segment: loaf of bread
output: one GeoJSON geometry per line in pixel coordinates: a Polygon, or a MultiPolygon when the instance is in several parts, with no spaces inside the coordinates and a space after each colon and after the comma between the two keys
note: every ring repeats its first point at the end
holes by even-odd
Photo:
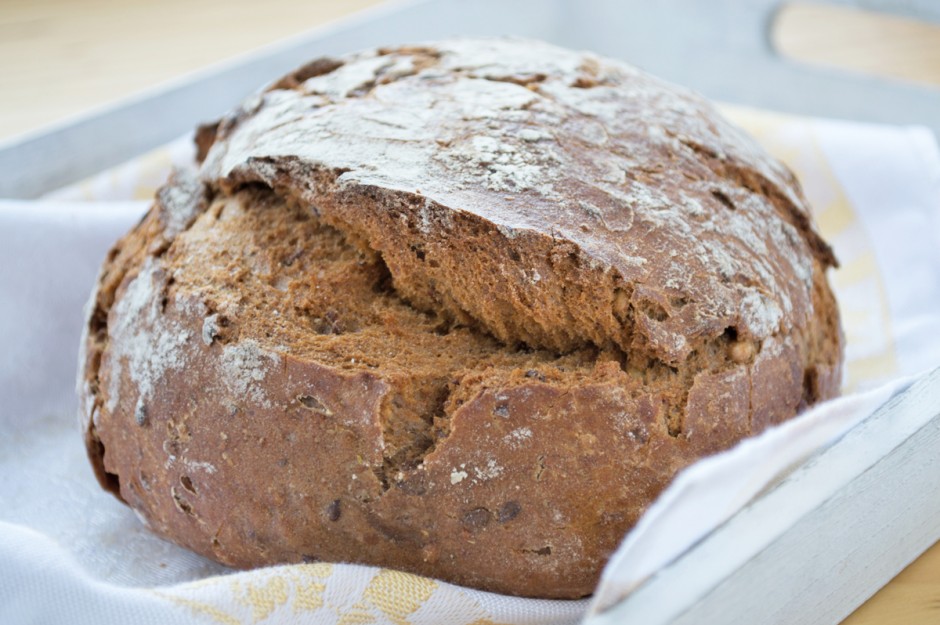
{"type": "Polygon", "coordinates": [[[173,175],[142,222],[116,244],[105,262],[90,306],[80,372],[81,416],[90,457],[100,482],[137,512],[153,531],[219,562],[238,567],[317,560],[382,565],[499,593],[569,599],[590,594],[610,553],[678,470],[838,393],[843,344],[836,306],[825,275],[836,259],[817,233],[795,177],[695,95],[616,62],[527,40],[449,40],[316,60],[278,81],[197,134],[199,166],[173,175]]]}

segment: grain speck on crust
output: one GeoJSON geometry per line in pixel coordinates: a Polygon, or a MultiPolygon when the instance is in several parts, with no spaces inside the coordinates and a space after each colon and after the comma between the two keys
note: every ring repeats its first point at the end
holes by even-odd
{"type": "Polygon", "coordinates": [[[218,337],[220,328],[218,314],[213,314],[206,317],[203,322],[202,329],[202,340],[205,345],[211,345],[214,340],[218,337]]]}
{"type": "Polygon", "coordinates": [[[450,478],[450,483],[453,485],[458,484],[468,477],[468,473],[464,470],[455,469],[451,471],[450,478]]]}

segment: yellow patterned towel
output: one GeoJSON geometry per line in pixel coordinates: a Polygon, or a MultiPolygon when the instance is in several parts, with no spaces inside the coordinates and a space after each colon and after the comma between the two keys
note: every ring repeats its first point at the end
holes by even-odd
{"type": "MultiPolygon", "coordinates": [[[[56,370],[73,370],[72,346],[77,344],[77,326],[68,328],[60,320],[75,318],[107,244],[137,220],[149,200],[172,166],[193,159],[188,137],[149,154],[31,203],[0,202],[0,263],[11,269],[0,275],[0,342],[14,355],[0,377],[0,398],[13,398],[0,407],[0,428],[14,434],[0,442],[0,562],[0,622],[27,622],[38,608],[52,622],[280,624],[285,623],[400,624],[576,623],[590,606],[590,601],[542,601],[493,595],[395,571],[341,564],[293,565],[234,573],[154,537],[139,524],[131,512],[97,487],[85,460],[72,417],[65,408],[72,397],[56,370]],[[64,352],[70,365],[60,366],[64,352]]],[[[832,242],[843,266],[831,276],[842,310],[847,341],[846,393],[861,391],[940,363],[940,192],[940,158],[933,136],[926,130],[807,119],[729,107],[724,111],[798,173],[825,237],[832,242]]],[[[606,572],[600,595],[614,601],[670,555],[647,545],[643,567],[616,557],[612,562],[624,569],[606,572]]],[[[889,390],[843,404],[843,426],[866,415],[889,390]]],[[[707,532],[719,519],[702,517],[677,546],[707,532]]],[[[832,431],[796,443],[824,445],[832,431]]],[[[712,485],[735,493],[740,483],[712,485]]],[[[748,498],[729,498],[740,508],[748,498]]]]}

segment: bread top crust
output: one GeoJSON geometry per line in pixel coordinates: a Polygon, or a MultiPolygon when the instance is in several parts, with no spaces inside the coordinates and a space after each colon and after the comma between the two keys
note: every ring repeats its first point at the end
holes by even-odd
{"type": "Polygon", "coordinates": [[[622,64],[532,41],[475,39],[365,52],[334,60],[321,58],[279,81],[204,133],[202,178],[211,185],[234,186],[257,180],[314,203],[324,219],[359,234],[368,246],[385,253],[397,290],[422,310],[448,310],[458,321],[477,323],[504,342],[565,351],[589,344],[632,350],[640,344],[669,366],[678,366],[703,344],[731,328],[738,337],[758,342],[805,327],[813,314],[814,257],[824,268],[835,263],[831,251],[813,228],[810,213],[793,174],[718,115],[703,98],[622,64]],[[363,194],[378,200],[383,209],[368,215],[355,210],[363,194]],[[468,235],[482,240],[455,259],[452,242],[468,235]],[[422,256],[437,255],[436,263],[394,252],[416,246],[422,256]]]}
{"type": "Polygon", "coordinates": [[[86,444],[99,481],[140,513],[156,532],[228,565],[253,566],[314,558],[391,566],[484,589],[530,596],[577,597],[591,592],[605,560],[626,531],[681,467],[784,420],[839,391],[841,347],[837,308],[824,274],[832,253],[815,232],[793,175],[719,118],[703,100],[622,65],[532,42],[473,40],[363,53],[308,63],[197,135],[202,169],[174,173],[145,218],[109,253],[89,309],[79,379],[86,444]]]}

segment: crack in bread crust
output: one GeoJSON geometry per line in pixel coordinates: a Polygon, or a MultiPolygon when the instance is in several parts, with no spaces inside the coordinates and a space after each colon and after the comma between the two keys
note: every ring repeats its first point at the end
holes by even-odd
{"type": "Polygon", "coordinates": [[[160,191],[154,209],[114,248],[102,272],[89,320],[80,385],[87,446],[100,481],[139,513],[154,531],[220,562],[239,567],[320,559],[390,566],[497,592],[561,598],[588,595],[612,549],[679,469],[837,393],[842,337],[825,270],[834,260],[816,233],[793,176],[719,119],[701,99],[621,65],[531,42],[483,40],[383,50],[310,63],[199,132],[200,179],[181,171],[160,191]]]}

